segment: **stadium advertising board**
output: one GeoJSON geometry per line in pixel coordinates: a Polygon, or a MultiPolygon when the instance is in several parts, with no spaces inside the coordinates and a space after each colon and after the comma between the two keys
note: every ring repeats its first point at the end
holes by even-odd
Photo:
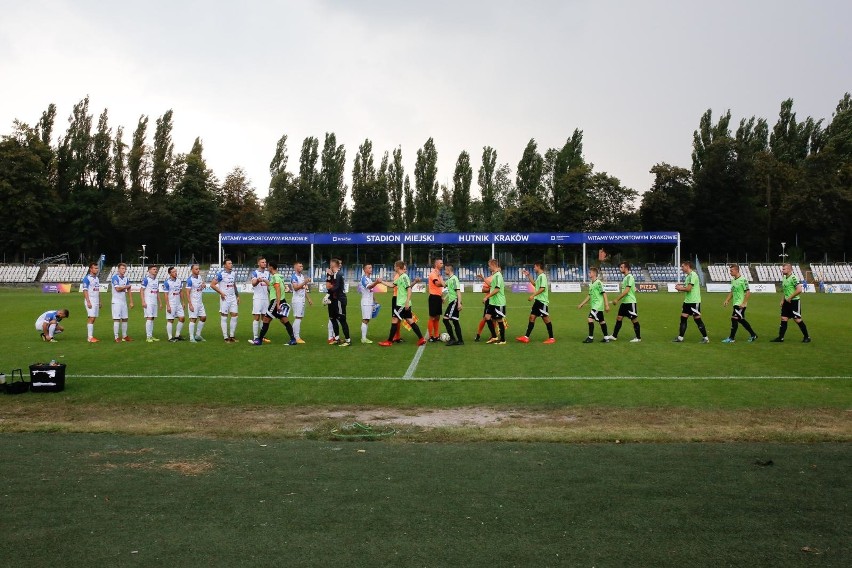
{"type": "Polygon", "coordinates": [[[708,283],[706,287],[707,292],[714,293],[729,293],[731,290],[731,284],[717,283],[708,283]]]}
{"type": "Polygon", "coordinates": [[[574,282],[567,283],[557,282],[551,282],[550,289],[551,292],[560,293],[581,293],[581,287],[580,283],[574,282]]]}
{"type": "Polygon", "coordinates": [[[637,292],[650,292],[655,293],[659,291],[656,284],[648,283],[637,283],[637,292]]]}
{"type": "Polygon", "coordinates": [[[511,289],[513,293],[534,293],[534,286],[528,282],[520,282],[518,283],[513,283],[511,289]]]}
{"type": "Polygon", "coordinates": [[[70,293],[72,288],[70,284],[64,284],[55,283],[51,284],[42,284],[42,293],[60,293],[58,294],[70,293]]]}
{"type": "Polygon", "coordinates": [[[573,245],[590,244],[647,244],[676,245],[678,241],[678,232],[590,233],[397,233],[328,233],[324,234],[302,233],[238,233],[231,232],[219,234],[222,245],[328,245],[339,244],[362,245],[378,244],[475,245],[510,244],[548,245],[559,244],[573,245]]]}
{"type": "Polygon", "coordinates": [[[620,293],[620,287],[619,283],[613,282],[603,283],[603,291],[609,293],[620,293]]]}
{"type": "Polygon", "coordinates": [[[843,293],[847,294],[852,293],[852,284],[844,283],[838,284],[825,284],[825,293],[843,293]]]}
{"type": "Polygon", "coordinates": [[[752,293],[777,293],[776,285],[771,283],[750,283],[749,288],[752,293]]]}

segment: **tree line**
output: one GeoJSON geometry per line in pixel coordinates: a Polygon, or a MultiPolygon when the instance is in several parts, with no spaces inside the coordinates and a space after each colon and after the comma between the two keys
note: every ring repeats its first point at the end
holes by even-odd
{"type": "Polygon", "coordinates": [[[111,127],[107,108],[94,120],[87,97],[73,106],[65,133],[54,137],[57,107],[51,103],[34,125],[16,120],[11,133],[0,138],[0,203],[8,218],[0,227],[0,249],[8,260],[25,261],[61,251],[93,258],[104,252],[111,258],[135,258],[141,242],[162,258],[201,259],[214,255],[219,231],[317,232],[460,231],[681,231],[685,254],[728,254],[735,258],[771,256],[774,243],[784,240],[815,255],[842,255],[849,247],[852,231],[846,222],[852,215],[852,101],[848,92],[840,101],[830,123],[810,118],[798,122],[791,99],[784,101],[774,127],[762,118],[743,119],[732,133],[730,110],[716,119],[708,109],[694,133],[691,169],[659,162],[651,168],[655,180],[639,201],[639,193],[584,159],[582,130],[576,129],[561,147],[541,150],[531,138],[514,170],[488,145],[475,158],[465,150],[458,155],[450,185],[438,180],[438,148],[431,137],[417,150],[414,170],[405,172],[402,147],[377,152],[366,138],[351,160],[350,185],[346,183],[347,153],[333,133],[303,139],[296,168],[289,168],[288,135],[281,136],[272,154],[268,195],[260,199],[242,167],[235,167],[220,181],[207,165],[200,136],[187,153],[176,152],[172,139],[173,113],[170,109],[150,125],[148,115],[141,115],[127,144],[123,126],[111,127]]]}

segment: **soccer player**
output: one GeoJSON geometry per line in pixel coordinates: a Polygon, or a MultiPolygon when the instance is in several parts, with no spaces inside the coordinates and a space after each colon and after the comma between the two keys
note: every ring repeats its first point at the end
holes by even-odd
{"type": "Polygon", "coordinates": [[[233,263],[231,259],[226,259],[223,264],[223,269],[216,274],[210,284],[211,288],[220,295],[220,305],[221,329],[225,343],[236,343],[235,332],[237,327],[239,304],[240,303],[239,292],[236,282],[236,276],[233,271],[233,263]],[[228,319],[230,315],[230,328],[228,319]]]}
{"type": "Polygon", "coordinates": [[[754,342],[758,337],[750,325],[745,318],[748,300],[751,294],[749,287],[748,281],[741,273],[739,266],[733,263],[729,268],[730,275],[732,276],[731,289],[723,303],[723,307],[728,305],[733,297],[733,311],[731,317],[731,329],[729,337],[722,340],[723,343],[734,343],[739,324],[742,325],[750,335],[748,342],[754,342]]]}
{"type": "Polygon", "coordinates": [[[793,319],[799,327],[803,335],[802,343],[811,343],[811,338],[808,332],[807,327],[801,316],[801,311],[800,296],[803,292],[803,287],[794,274],[790,263],[785,263],[782,267],[782,285],[783,297],[781,303],[781,320],[778,337],[770,341],[779,343],[784,341],[789,319],[793,319]]]}
{"type": "Polygon", "coordinates": [[[676,284],[675,289],[679,291],[685,292],[685,296],[680,319],[679,335],[672,341],[676,343],[683,342],[683,338],[686,330],[689,316],[692,316],[703,338],[701,343],[709,343],[709,339],[701,316],[700,307],[701,302],[700,283],[698,276],[694,269],[692,262],[687,260],[681,264],[681,268],[686,276],[683,284],[676,284]]]}
{"type": "Polygon", "coordinates": [[[406,265],[404,261],[400,260],[395,262],[394,267],[397,275],[392,284],[398,289],[397,303],[392,312],[392,318],[390,332],[387,341],[380,342],[378,345],[385,347],[389,347],[393,345],[394,339],[397,335],[401,320],[406,320],[418,338],[418,346],[426,345],[426,341],[418,325],[414,320],[411,310],[412,283],[406,271],[406,265]],[[398,305],[400,296],[404,298],[402,305],[398,305]]]}
{"type": "Polygon", "coordinates": [[[483,304],[487,305],[486,321],[492,336],[486,343],[502,345],[506,345],[505,334],[505,325],[503,319],[506,313],[505,284],[498,259],[491,259],[488,264],[491,272],[490,292],[483,298],[483,304]],[[495,329],[495,321],[499,330],[499,339],[497,336],[495,329]]]}
{"type": "Polygon", "coordinates": [[[48,311],[40,315],[35,322],[35,326],[36,330],[40,331],[40,336],[43,341],[54,343],[59,342],[55,339],[55,335],[64,331],[64,328],[59,324],[63,319],[67,319],[70,314],[68,309],[60,309],[58,310],[48,311]]]}
{"type": "Polygon", "coordinates": [[[183,293],[182,294],[183,282],[177,278],[177,267],[168,267],[168,273],[169,277],[164,281],[163,285],[166,295],[166,313],[168,342],[172,342],[183,341],[182,335],[182,331],[185,320],[185,313],[182,301],[183,293]],[[173,323],[176,318],[178,322],[173,336],[173,323]]]}
{"type": "Polygon", "coordinates": [[[462,303],[462,288],[458,278],[454,273],[454,266],[450,263],[446,263],[444,267],[447,278],[445,282],[445,288],[447,291],[447,300],[448,304],[443,316],[445,326],[451,339],[445,345],[449,346],[464,345],[460,323],[460,312],[463,308],[462,303]]]}
{"type": "Polygon", "coordinates": [[[294,271],[290,280],[290,285],[292,292],[292,308],[291,312],[294,317],[293,326],[297,344],[304,344],[305,342],[301,337],[301,325],[305,312],[305,305],[306,301],[312,307],[313,303],[309,294],[311,278],[303,275],[303,264],[297,261],[294,265],[294,271]]]}
{"type": "Polygon", "coordinates": [[[149,343],[160,341],[158,338],[153,337],[154,321],[158,314],[159,308],[159,281],[157,277],[158,271],[158,267],[153,265],[149,265],[147,275],[143,278],[140,289],[140,299],[143,310],[143,314],[146,319],[146,341],[149,343]]]}
{"type": "Polygon", "coordinates": [[[203,301],[203,292],[206,287],[206,283],[204,279],[200,274],[200,266],[194,263],[191,267],[191,272],[186,282],[184,289],[189,316],[189,328],[190,342],[201,342],[205,341],[202,335],[202,331],[206,320],[206,313],[203,301]]]}
{"type": "Polygon", "coordinates": [[[607,331],[607,325],[605,321],[604,311],[609,312],[609,305],[606,293],[603,288],[603,284],[599,278],[599,272],[597,267],[590,267],[589,272],[590,282],[588,295],[578,306],[578,310],[588,303],[590,304],[590,311],[588,315],[588,336],[582,343],[594,343],[594,323],[597,321],[600,325],[603,336],[602,342],[609,343],[610,341],[607,331]]]}
{"type": "Polygon", "coordinates": [[[432,270],[428,277],[428,301],[429,319],[428,326],[429,342],[435,342],[440,341],[440,322],[442,311],[444,282],[442,277],[443,263],[443,259],[435,259],[432,270]]]}
{"type": "Polygon", "coordinates": [[[622,321],[624,317],[628,317],[632,321],[635,337],[629,341],[635,343],[641,342],[641,335],[636,298],[636,292],[635,279],[631,272],[631,268],[630,264],[626,262],[622,262],[618,267],[623,276],[621,293],[612,303],[613,307],[621,302],[618,313],[613,333],[610,339],[616,341],[622,325],[622,321]]]}
{"type": "Polygon", "coordinates": [[[330,302],[328,306],[329,318],[332,324],[334,336],[339,338],[339,346],[343,347],[347,347],[351,345],[349,327],[346,318],[346,311],[347,301],[344,278],[341,269],[341,261],[335,258],[330,260],[330,267],[327,272],[326,287],[328,291],[330,302]],[[342,331],[342,337],[340,337],[340,331],[342,331]]]}
{"type": "Polygon", "coordinates": [[[373,279],[372,274],[373,268],[371,264],[366,264],[363,269],[364,271],[360,282],[362,323],[361,324],[361,341],[364,345],[374,343],[367,338],[368,324],[371,319],[375,304],[374,297],[374,287],[382,282],[380,277],[373,279]]]}
{"type": "Polygon", "coordinates": [[[90,262],[88,274],[83,278],[82,283],[85,305],[87,312],[87,342],[96,343],[100,341],[93,336],[94,324],[99,314],[100,300],[100,283],[98,277],[98,265],[90,262]]]}
{"type": "Polygon", "coordinates": [[[269,277],[270,273],[267,269],[267,260],[263,257],[259,257],[257,261],[257,269],[253,270],[250,276],[253,293],[252,313],[253,317],[253,340],[258,338],[261,317],[267,315],[269,300],[271,296],[269,289],[269,277]]]}
{"type": "Polygon", "coordinates": [[[536,318],[541,317],[546,326],[549,337],[542,343],[551,344],[555,343],[553,332],[552,322],[549,313],[549,299],[548,280],[544,268],[544,263],[540,261],[534,264],[535,280],[533,280],[529,271],[523,270],[524,275],[534,287],[534,293],[528,297],[528,301],[534,302],[532,306],[527,329],[525,335],[517,338],[517,341],[524,343],[529,343],[529,338],[534,327],[536,318]]]}
{"type": "Polygon", "coordinates": [[[112,296],[112,316],[114,324],[114,340],[116,343],[133,341],[128,335],[128,308],[133,308],[133,301],[131,293],[131,285],[126,275],[127,269],[127,265],[123,262],[118,265],[117,273],[111,278],[112,296]]]}
{"type": "Polygon", "coordinates": [[[273,318],[279,320],[285,327],[290,337],[288,345],[292,346],[297,344],[293,327],[288,318],[291,307],[286,301],[284,293],[284,279],[278,272],[278,267],[276,263],[270,261],[268,273],[270,274],[268,282],[268,304],[266,312],[263,315],[263,323],[258,337],[248,342],[258,346],[262,345],[265,342],[269,342],[266,338],[270,323],[273,318]]]}
{"type": "MultiPolygon", "coordinates": [[[[489,304],[486,300],[483,307],[483,315],[478,325],[477,332],[474,339],[475,342],[479,342],[481,337],[482,332],[488,321],[487,317],[489,304]]],[[[481,292],[487,295],[490,292],[491,276],[484,277],[480,272],[476,277],[483,281],[481,292]]]]}

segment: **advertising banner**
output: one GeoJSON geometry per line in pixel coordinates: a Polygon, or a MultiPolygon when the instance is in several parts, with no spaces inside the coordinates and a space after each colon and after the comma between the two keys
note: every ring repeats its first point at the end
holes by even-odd
{"type": "Polygon", "coordinates": [[[708,283],[706,287],[708,293],[729,293],[731,290],[731,284],[715,283],[708,283]]]}
{"type": "Polygon", "coordinates": [[[603,284],[603,288],[604,292],[611,293],[620,293],[620,287],[619,283],[615,282],[608,282],[603,284]]]}
{"type": "Polygon", "coordinates": [[[52,284],[42,284],[42,293],[57,293],[62,294],[71,292],[72,288],[71,284],[63,284],[56,283],[52,284]]]}
{"type": "Polygon", "coordinates": [[[777,293],[776,285],[771,283],[750,283],[749,286],[751,293],[777,293]]]}
{"type": "Polygon", "coordinates": [[[516,283],[512,284],[512,293],[532,293],[535,291],[533,285],[528,282],[522,283],[516,283]]]}
{"type": "Polygon", "coordinates": [[[551,283],[550,291],[557,293],[581,293],[581,287],[580,283],[576,282],[572,282],[570,283],[551,283]]]}
{"type": "Polygon", "coordinates": [[[659,291],[656,284],[648,283],[637,283],[637,292],[648,292],[655,293],[659,291]]]}
{"type": "Polygon", "coordinates": [[[847,294],[852,293],[852,284],[844,283],[837,284],[825,284],[825,293],[840,293],[847,294]]]}

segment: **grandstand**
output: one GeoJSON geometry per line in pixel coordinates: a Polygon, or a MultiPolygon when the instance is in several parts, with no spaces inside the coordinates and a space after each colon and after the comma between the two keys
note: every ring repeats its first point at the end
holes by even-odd
{"type": "MultiPolygon", "coordinates": [[[[711,282],[730,282],[731,278],[729,270],[730,265],[724,264],[719,264],[715,265],[709,265],[708,270],[711,282]]],[[[749,282],[755,282],[749,266],[744,264],[739,264],[741,274],[744,275],[749,282]]]]}
{"type": "Polygon", "coordinates": [[[652,282],[660,282],[664,283],[671,282],[679,282],[682,278],[682,272],[680,268],[672,265],[660,266],[653,264],[647,264],[646,268],[650,276],[652,282]]]}
{"type": "MultiPolygon", "coordinates": [[[[757,275],[758,281],[763,282],[779,282],[782,280],[781,265],[756,265],[755,268],[757,275]]],[[[791,267],[793,268],[793,273],[799,281],[803,281],[805,279],[800,267],[795,264],[791,267]]]]}
{"type": "Polygon", "coordinates": [[[35,282],[39,272],[39,266],[9,265],[5,265],[0,267],[0,283],[26,283],[35,282]]]}
{"type": "Polygon", "coordinates": [[[838,264],[834,265],[824,264],[816,264],[812,263],[810,266],[814,280],[829,283],[852,283],[852,267],[848,264],[838,264]]]}
{"type": "Polygon", "coordinates": [[[41,278],[41,282],[52,283],[80,283],[88,271],[88,267],[83,265],[73,265],[51,265],[47,267],[41,278]]]}
{"type": "MultiPolygon", "coordinates": [[[[604,281],[615,282],[619,282],[624,278],[618,267],[610,266],[601,266],[600,269],[602,274],[602,278],[604,281]]],[[[644,275],[639,271],[632,271],[632,273],[636,282],[643,282],[646,280],[644,275]]]]}

